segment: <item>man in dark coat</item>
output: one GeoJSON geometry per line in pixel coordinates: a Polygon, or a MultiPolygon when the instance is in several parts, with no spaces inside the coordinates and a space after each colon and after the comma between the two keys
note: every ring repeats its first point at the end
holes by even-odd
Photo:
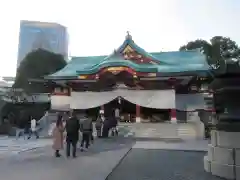
{"type": "Polygon", "coordinates": [[[66,121],[66,130],[67,134],[66,139],[67,146],[66,149],[67,157],[71,156],[70,155],[71,145],[72,147],[72,156],[75,157],[76,157],[76,153],[77,143],[79,139],[79,135],[80,125],[79,121],[76,115],[77,114],[73,112],[72,116],[66,121]]]}
{"type": "Polygon", "coordinates": [[[102,138],[107,138],[109,135],[109,131],[112,125],[111,124],[111,120],[110,116],[107,116],[104,121],[103,123],[102,134],[102,138]]]}

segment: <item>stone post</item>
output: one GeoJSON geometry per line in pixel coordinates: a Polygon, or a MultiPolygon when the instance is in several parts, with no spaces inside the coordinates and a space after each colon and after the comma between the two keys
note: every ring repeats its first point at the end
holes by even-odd
{"type": "Polygon", "coordinates": [[[228,179],[233,179],[240,180],[240,67],[233,69],[227,65],[225,73],[215,76],[215,78],[211,85],[214,92],[213,98],[213,102],[216,112],[216,118],[215,122],[212,122],[214,128],[211,132],[211,142],[208,146],[208,154],[204,158],[204,169],[214,175],[228,179]]]}

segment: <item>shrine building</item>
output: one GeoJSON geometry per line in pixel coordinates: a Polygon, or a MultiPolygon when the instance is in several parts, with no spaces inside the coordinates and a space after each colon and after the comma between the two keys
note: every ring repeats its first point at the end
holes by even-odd
{"type": "Polygon", "coordinates": [[[205,110],[205,105],[203,93],[208,91],[207,87],[209,79],[209,66],[204,55],[199,50],[164,52],[147,52],[135,43],[130,34],[128,33],[122,45],[113,51],[110,55],[102,56],[72,57],[71,61],[62,69],[51,75],[45,76],[45,80],[52,85],[53,89],[51,96],[51,109],[58,111],[68,111],[73,110],[89,112],[93,111],[97,112],[102,108],[106,114],[111,113],[113,108],[119,108],[122,116],[128,115],[134,121],[139,122],[148,120],[153,121],[171,120],[173,122],[186,119],[187,112],[205,110]]]}

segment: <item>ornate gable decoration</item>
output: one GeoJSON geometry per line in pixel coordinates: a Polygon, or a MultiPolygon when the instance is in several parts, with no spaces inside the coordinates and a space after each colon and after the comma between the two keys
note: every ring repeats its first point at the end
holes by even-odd
{"type": "MultiPolygon", "coordinates": [[[[143,55],[139,53],[132,47],[128,44],[126,46],[121,53],[121,54],[125,60],[130,60],[134,62],[134,63],[141,64],[159,64],[157,63],[153,60],[150,58],[148,58],[143,55]]],[[[132,38],[128,31],[127,34],[126,39],[130,39],[132,42],[132,38]]]]}
{"type": "Polygon", "coordinates": [[[129,45],[127,45],[123,51],[121,52],[123,53],[121,53],[125,60],[130,60],[134,62],[134,63],[141,64],[158,64],[152,60],[153,59],[147,58],[137,52],[129,45]]]}

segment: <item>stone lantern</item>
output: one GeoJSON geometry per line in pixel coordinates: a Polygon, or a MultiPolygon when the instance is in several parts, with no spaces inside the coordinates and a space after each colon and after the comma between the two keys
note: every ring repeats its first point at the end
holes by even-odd
{"type": "Polygon", "coordinates": [[[230,179],[240,179],[240,67],[238,63],[234,62],[228,62],[225,67],[223,72],[213,75],[215,76],[213,81],[210,85],[213,91],[213,102],[216,113],[216,119],[213,123],[214,128],[211,132],[211,144],[208,145],[208,154],[204,158],[204,167],[207,172],[210,172],[214,175],[225,178],[230,179]]]}

